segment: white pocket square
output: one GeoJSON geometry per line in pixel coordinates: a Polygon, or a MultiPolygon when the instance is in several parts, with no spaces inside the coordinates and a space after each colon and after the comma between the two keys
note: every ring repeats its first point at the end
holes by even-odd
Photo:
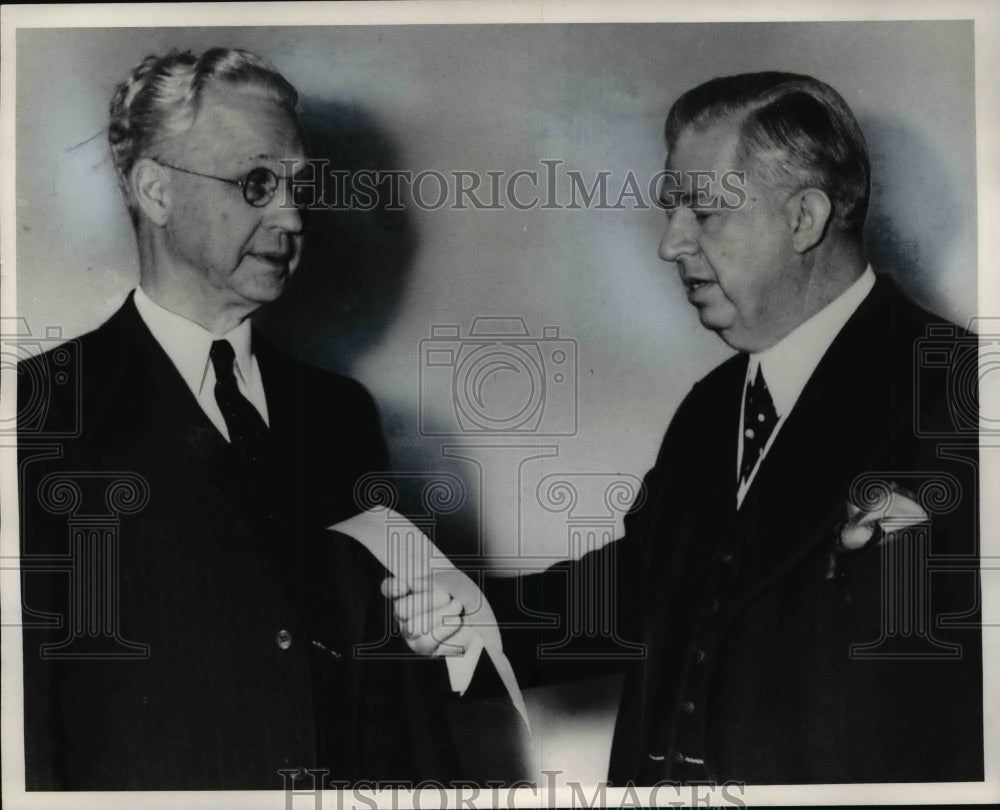
{"type": "Polygon", "coordinates": [[[852,551],[858,550],[869,544],[878,535],[877,543],[889,534],[929,520],[927,513],[916,501],[913,494],[891,482],[887,484],[890,491],[888,505],[867,513],[848,500],[846,506],[847,516],[841,528],[838,540],[838,547],[843,550],[852,551]]]}

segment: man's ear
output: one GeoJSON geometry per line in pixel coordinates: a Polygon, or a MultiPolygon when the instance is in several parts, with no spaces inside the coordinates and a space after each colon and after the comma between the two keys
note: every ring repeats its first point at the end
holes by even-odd
{"type": "Polygon", "coordinates": [[[819,188],[808,188],[795,193],[786,204],[792,236],[792,247],[799,253],[804,253],[818,244],[823,238],[829,224],[832,212],[832,204],[827,194],[819,188]]]}
{"type": "Polygon", "coordinates": [[[151,159],[140,158],[133,167],[130,181],[133,198],[146,217],[159,227],[165,225],[171,211],[171,199],[168,176],[165,168],[151,159]]]}

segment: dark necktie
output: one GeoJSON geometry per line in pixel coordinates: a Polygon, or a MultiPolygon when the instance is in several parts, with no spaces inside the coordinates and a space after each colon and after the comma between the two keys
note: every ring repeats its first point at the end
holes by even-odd
{"type": "Polygon", "coordinates": [[[232,446],[247,454],[250,458],[256,460],[262,451],[267,434],[267,426],[257,409],[244,396],[239,390],[234,370],[234,351],[230,343],[224,339],[212,342],[210,356],[216,374],[215,397],[226,424],[232,446]]]}
{"type": "Polygon", "coordinates": [[[746,483],[753,471],[778,421],[773,401],[765,381],[761,367],[759,366],[752,382],[748,383],[745,393],[743,429],[743,454],[740,472],[740,484],[746,483]]]}

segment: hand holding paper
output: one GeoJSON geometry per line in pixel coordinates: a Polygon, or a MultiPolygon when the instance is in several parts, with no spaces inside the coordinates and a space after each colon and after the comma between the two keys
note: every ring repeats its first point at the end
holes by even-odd
{"type": "Polygon", "coordinates": [[[420,654],[445,656],[452,690],[463,695],[470,684],[481,653],[485,650],[525,724],[530,727],[522,694],[509,661],[503,653],[501,636],[493,611],[481,590],[469,576],[455,567],[447,557],[408,519],[391,509],[376,507],[328,528],[333,531],[350,536],[366,547],[393,576],[383,584],[383,593],[394,600],[397,618],[411,648],[420,654]]]}
{"type": "Polygon", "coordinates": [[[381,589],[384,596],[394,601],[394,612],[405,639],[412,650],[420,655],[433,656],[463,655],[472,640],[473,631],[463,624],[465,605],[441,585],[435,583],[433,577],[417,578],[408,583],[391,575],[383,581],[381,589]]]}

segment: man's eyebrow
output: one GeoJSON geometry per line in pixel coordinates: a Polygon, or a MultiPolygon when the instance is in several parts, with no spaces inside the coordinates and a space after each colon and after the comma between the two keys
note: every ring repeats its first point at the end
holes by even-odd
{"type": "Polygon", "coordinates": [[[282,163],[286,163],[290,161],[297,163],[307,163],[309,158],[299,157],[289,157],[284,154],[261,153],[243,159],[241,162],[248,163],[258,161],[270,161],[282,163]]]}
{"type": "Polygon", "coordinates": [[[261,154],[251,155],[241,159],[241,163],[249,163],[264,160],[275,160],[279,158],[269,153],[259,153],[261,154]]]}
{"type": "Polygon", "coordinates": [[[261,153],[244,159],[243,164],[259,164],[263,162],[270,163],[278,163],[286,172],[289,168],[293,170],[292,177],[298,179],[307,173],[311,164],[310,158],[298,156],[294,157],[290,157],[268,153],[261,153]]]}

